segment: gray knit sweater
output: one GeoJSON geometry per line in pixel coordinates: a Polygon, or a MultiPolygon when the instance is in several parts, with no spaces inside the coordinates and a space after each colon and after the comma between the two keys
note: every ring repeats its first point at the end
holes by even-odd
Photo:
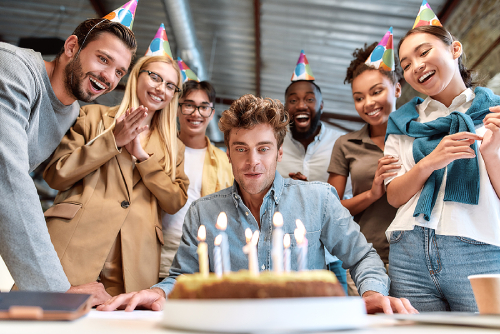
{"type": "Polygon", "coordinates": [[[53,152],[78,115],[79,107],[77,101],[69,106],[63,105],[57,98],[53,90],[41,55],[31,50],[23,49],[4,43],[0,43],[0,253],[20,290],[55,291],[66,291],[70,286],[50,240],[37,192],[29,173],[33,170],[53,152]]]}

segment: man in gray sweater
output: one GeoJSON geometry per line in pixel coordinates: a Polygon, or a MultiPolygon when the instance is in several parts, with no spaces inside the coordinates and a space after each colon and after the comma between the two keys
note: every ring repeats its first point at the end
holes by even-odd
{"type": "Polygon", "coordinates": [[[127,72],[136,49],[136,41],[132,32],[122,24],[104,19],[89,19],[80,24],[66,41],[63,48],[54,61],[45,62],[39,53],[0,42],[0,252],[19,290],[49,291],[90,293],[94,294],[94,305],[110,297],[98,282],[75,287],[70,286],[50,239],[35,186],[29,174],[52,153],[79,114],[78,100],[89,102],[101,95],[112,91],[127,72]]]}

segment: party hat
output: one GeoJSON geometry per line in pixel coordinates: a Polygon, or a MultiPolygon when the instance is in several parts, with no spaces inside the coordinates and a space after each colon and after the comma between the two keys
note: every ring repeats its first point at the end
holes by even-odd
{"type": "Polygon", "coordinates": [[[373,67],[377,69],[382,69],[386,71],[393,71],[395,68],[394,54],[393,43],[393,29],[391,26],[382,39],[372,52],[368,58],[365,63],[366,64],[373,67]]]}
{"type": "Polygon", "coordinates": [[[200,81],[196,74],[185,64],[179,56],[177,59],[177,60],[182,76],[182,83],[186,83],[185,82],[190,80],[199,82],[200,81]]]}
{"type": "Polygon", "coordinates": [[[303,49],[301,52],[295,69],[292,76],[291,81],[295,81],[304,80],[311,81],[315,80],[306,56],[303,49]]]}
{"type": "Polygon", "coordinates": [[[436,26],[442,26],[442,25],[435,13],[432,10],[430,6],[427,2],[426,0],[423,0],[420,9],[413,26],[412,29],[421,26],[425,26],[429,25],[436,26]]]}
{"type": "Polygon", "coordinates": [[[167,36],[164,25],[162,22],[154,38],[150,44],[146,53],[145,56],[157,56],[164,55],[169,57],[173,59],[167,36]]]}
{"type": "Polygon", "coordinates": [[[110,13],[105,16],[104,18],[109,20],[113,22],[118,22],[130,29],[132,29],[133,23],[138,2],[138,0],[132,0],[110,13]]]}

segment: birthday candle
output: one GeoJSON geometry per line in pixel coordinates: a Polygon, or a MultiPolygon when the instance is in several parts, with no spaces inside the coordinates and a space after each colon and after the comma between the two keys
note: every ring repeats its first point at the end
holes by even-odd
{"type": "Polygon", "coordinates": [[[284,242],[284,256],[283,260],[284,264],[284,271],[286,272],[290,272],[290,265],[291,261],[290,256],[290,236],[289,234],[285,234],[283,244],[284,242]]]}
{"type": "Polygon", "coordinates": [[[271,253],[272,257],[273,271],[279,274],[283,272],[283,232],[282,228],[283,224],[283,218],[280,212],[276,212],[273,217],[273,223],[274,227],[272,235],[272,249],[271,253]]]}
{"type": "Polygon", "coordinates": [[[295,238],[297,242],[297,262],[299,271],[303,271],[307,270],[307,259],[308,241],[306,237],[305,238],[306,231],[305,227],[301,221],[297,218],[296,223],[297,227],[294,232],[295,238]]]}
{"type": "Polygon", "coordinates": [[[203,277],[208,277],[209,272],[208,259],[208,246],[206,242],[205,243],[206,235],[206,229],[204,225],[199,226],[198,236],[198,240],[199,240],[197,252],[198,253],[199,267],[199,271],[203,277]]]}
{"type": "Polygon", "coordinates": [[[258,260],[257,251],[257,246],[259,235],[259,230],[255,231],[252,236],[252,232],[248,227],[245,231],[245,235],[247,243],[243,248],[243,252],[248,255],[249,268],[250,273],[254,276],[258,276],[259,274],[258,260]]]}
{"type": "Polygon", "coordinates": [[[214,251],[213,249],[214,255],[214,267],[215,273],[218,278],[222,277],[222,257],[220,245],[222,240],[222,237],[223,236],[219,235],[215,238],[214,243],[214,251]]]}
{"type": "Polygon", "coordinates": [[[221,235],[222,240],[220,245],[222,254],[222,265],[224,274],[230,273],[231,271],[230,257],[229,250],[228,239],[227,235],[225,231],[227,227],[227,216],[225,212],[221,212],[217,219],[216,227],[221,231],[219,235],[221,235]]]}

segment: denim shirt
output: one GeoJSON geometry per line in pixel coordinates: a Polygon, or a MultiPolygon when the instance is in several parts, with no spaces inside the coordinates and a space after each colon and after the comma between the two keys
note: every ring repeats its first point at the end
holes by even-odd
{"type": "MultiPolygon", "coordinates": [[[[326,269],[324,247],[343,261],[344,268],[349,268],[354,281],[361,295],[370,289],[387,296],[390,283],[383,263],[373,247],[367,241],[347,209],[342,206],[335,188],[326,183],[297,181],[289,178],[285,179],[276,171],[272,187],[267,193],[260,208],[260,236],[257,247],[259,267],[261,271],[271,269],[272,232],[273,228],[272,219],[275,212],[279,211],[283,216],[283,232],[291,234],[291,270],[297,270],[296,242],[293,233],[296,227],[295,219],[300,219],[304,224],[307,231],[306,237],[308,241],[307,265],[309,270],[326,269]]],[[[249,228],[253,231],[259,229],[259,225],[239,194],[236,180],[233,186],[194,201],[191,205],[185,217],[180,245],[170,270],[169,276],[155,286],[163,289],[167,295],[173,288],[177,276],[184,274],[191,274],[199,271],[197,248],[198,244],[197,235],[200,224],[206,225],[210,273],[214,272],[213,241],[220,232],[215,226],[218,215],[222,210],[227,214],[228,222],[226,232],[228,237],[232,272],[248,268],[247,255],[243,253],[242,248],[246,243],[244,229],[249,228]]]]}

